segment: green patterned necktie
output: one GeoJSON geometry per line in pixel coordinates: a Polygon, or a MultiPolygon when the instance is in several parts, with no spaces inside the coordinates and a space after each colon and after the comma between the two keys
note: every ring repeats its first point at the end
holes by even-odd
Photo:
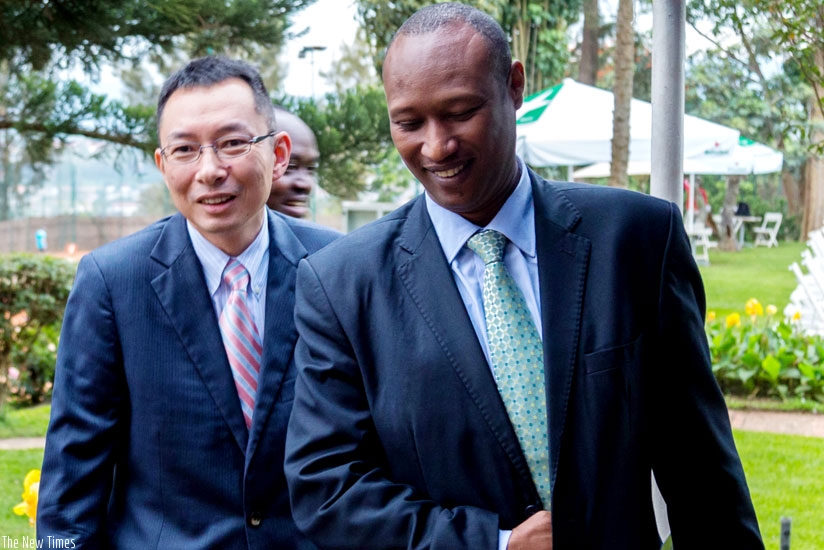
{"type": "Polygon", "coordinates": [[[503,252],[507,239],[503,234],[492,230],[484,230],[473,235],[467,242],[467,246],[479,256],[485,264],[483,283],[483,299],[487,331],[489,353],[498,388],[527,460],[532,477],[545,508],[549,509],[550,499],[549,454],[543,355],[542,342],[522,294],[503,263],[503,252]]]}

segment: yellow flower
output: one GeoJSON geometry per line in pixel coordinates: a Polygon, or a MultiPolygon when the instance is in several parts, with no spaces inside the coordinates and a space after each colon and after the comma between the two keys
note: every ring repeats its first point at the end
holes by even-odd
{"type": "Polygon", "coordinates": [[[12,508],[16,515],[24,515],[28,516],[30,525],[35,526],[40,478],[40,470],[30,470],[25,477],[23,484],[24,486],[24,491],[22,494],[23,501],[12,508]]]}
{"type": "Polygon", "coordinates": [[[777,307],[774,305],[771,304],[767,305],[766,310],[767,315],[774,316],[777,312],[777,307]]]}
{"type": "Polygon", "coordinates": [[[739,313],[735,312],[730,314],[726,317],[726,321],[725,323],[727,328],[731,328],[734,326],[740,326],[740,317],[739,313]]]}
{"type": "Polygon", "coordinates": [[[763,314],[763,307],[756,298],[752,298],[748,300],[745,306],[745,311],[747,315],[754,316],[763,314]]]}
{"type": "Polygon", "coordinates": [[[801,313],[800,311],[796,311],[793,315],[791,319],[794,322],[798,322],[801,318],[801,313]]]}
{"type": "Polygon", "coordinates": [[[715,320],[716,318],[716,312],[714,311],[709,311],[707,314],[707,322],[711,322],[715,320]]]}

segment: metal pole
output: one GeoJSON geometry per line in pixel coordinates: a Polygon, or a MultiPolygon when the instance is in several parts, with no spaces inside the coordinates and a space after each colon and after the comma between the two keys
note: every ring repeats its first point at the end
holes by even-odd
{"type": "MultiPolygon", "coordinates": [[[[681,208],[683,204],[683,121],[684,109],[686,0],[653,0],[653,43],[652,66],[652,129],[650,194],[674,202],[681,208]]],[[[663,541],[670,532],[665,501],[652,479],[653,506],[659,533],[663,541]]]]}
{"type": "Polygon", "coordinates": [[[783,517],[781,519],[780,542],[780,550],[790,550],[790,540],[791,522],[791,518],[783,517]]]}
{"type": "Polygon", "coordinates": [[[683,204],[683,132],[685,71],[684,67],[685,51],[686,0],[654,0],[653,5],[652,94],[652,137],[650,194],[674,202],[681,208],[683,204]]]}

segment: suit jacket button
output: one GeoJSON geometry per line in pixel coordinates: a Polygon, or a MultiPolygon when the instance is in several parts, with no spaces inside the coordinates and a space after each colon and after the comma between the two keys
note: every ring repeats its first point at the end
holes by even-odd
{"type": "Polygon", "coordinates": [[[530,517],[543,509],[541,505],[535,504],[531,504],[526,507],[525,512],[526,517],[530,517]]]}
{"type": "Polygon", "coordinates": [[[257,512],[253,512],[250,516],[248,522],[251,527],[259,527],[262,521],[261,513],[257,512]]]}

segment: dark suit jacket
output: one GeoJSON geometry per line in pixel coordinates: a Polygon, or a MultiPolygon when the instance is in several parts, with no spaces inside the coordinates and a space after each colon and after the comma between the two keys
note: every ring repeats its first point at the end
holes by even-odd
{"type": "Polygon", "coordinates": [[[59,347],[50,423],[41,480],[37,536],[73,539],[77,548],[196,549],[308,548],[313,547],[297,530],[291,518],[282,464],[286,426],[293,399],[295,373],[293,352],[297,336],[293,321],[295,271],[299,260],[334,239],[335,232],[269,212],[270,246],[263,361],[253,426],[247,431],[203,272],[188,235],[184,218],[179,213],[128,237],[103,246],[82,258],[65,313],[59,347]]]}
{"type": "MultiPolygon", "coordinates": [[[[361,548],[496,549],[498,530],[517,527],[540,501],[519,445],[421,196],[394,213],[342,239],[299,264],[296,316],[298,329],[296,397],[288,432],[285,468],[296,522],[319,546],[361,548]]],[[[659,549],[651,498],[651,469],[668,504],[675,548],[763,548],[721,392],[712,376],[703,320],[705,305],[703,288],[676,205],[640,194],[591,185],[546,182],[531,174],[534,195],[547,392],[555,549],[659,549]]]]}

